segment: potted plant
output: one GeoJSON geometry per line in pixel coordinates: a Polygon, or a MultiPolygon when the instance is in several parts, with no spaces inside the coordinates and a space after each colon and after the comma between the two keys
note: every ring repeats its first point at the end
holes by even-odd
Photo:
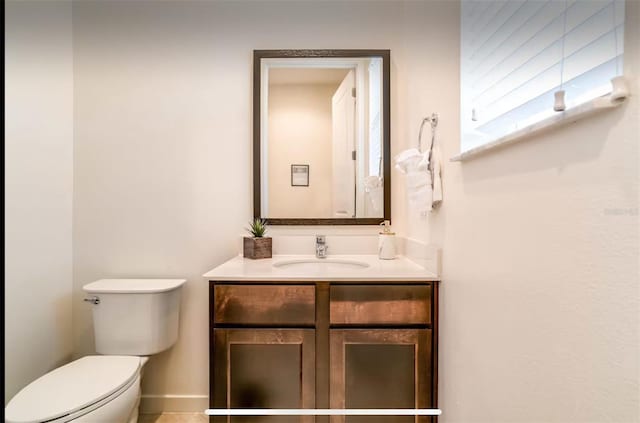
{"type": "Polygon", "coordinates": [[[243,242],[243,256],[250,259],[271,258],[272,256],[272,238],[264,236],[266,232],[267,226],[266,222],[262,219],[256,217],[249,225],[248,231],[251,233],[252,237],[244,237],[243,242]]]}

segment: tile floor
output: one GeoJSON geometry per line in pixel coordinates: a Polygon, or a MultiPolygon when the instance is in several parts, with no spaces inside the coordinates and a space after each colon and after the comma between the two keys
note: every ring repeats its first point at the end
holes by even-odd
{"type": "Polygon", "coordinates": [[[203,413],[164,413],[162,414],[141,414],[138,419],[138,423],[207,423],[209,418],[203,413]]]}

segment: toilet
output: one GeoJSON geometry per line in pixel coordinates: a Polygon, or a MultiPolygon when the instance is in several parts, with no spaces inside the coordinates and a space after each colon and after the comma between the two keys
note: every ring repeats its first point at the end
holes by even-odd
{"type": "Polygon", "coordinates": [[[183,279],[103,279],[84,285],[83,290],[90,295],[84,300],[91,303],[93,317],[96,352],[101,355],[86,356],[53,370],[28,385],[12,398],[5,409],[5,423],[61,423],[65,422],[118,423],[136,423],[138,419],[138,408],[140,400],[142,370],[149,356],[168,349],[177,341],[178,331],[181,286],[187,281],[183,279]]]}

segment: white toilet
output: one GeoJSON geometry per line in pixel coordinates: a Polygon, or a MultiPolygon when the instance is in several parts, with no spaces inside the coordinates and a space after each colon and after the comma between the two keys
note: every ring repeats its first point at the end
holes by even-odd
{"type": "Polygon", "coordinates": [[[43,422],[51,423],[74,422],[109,423],[137,423],[142,369],[149,356],[170,348],[177,341],[178,331],[181,286],[187,281],[183,279],[102,279],[82,287],[90,296],[84,300],[92,303],[96,352],[103,355],[86,356],[54,370],[34,381],[19,392],[5,408],[5,421],[10,423],[43,422]]]}

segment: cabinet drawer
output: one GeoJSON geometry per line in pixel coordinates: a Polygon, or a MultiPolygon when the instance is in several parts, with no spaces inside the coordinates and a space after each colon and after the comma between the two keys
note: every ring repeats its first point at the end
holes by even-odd
{"type": "Polygon", "coordinates": [[[398,324],[431,324],[431,304],[432,290],[431,285],[332,285],[330,292],[330,324],[351,324],[370,325],[383,324],[389,325],[398,324]]]}
{"type": "Polygon", "coordinates": [[[315,321],[315,287],[311,285],[215,285],[214,292],[214,323],[229,324],[262,325],[313,325],[315,321]]]}

